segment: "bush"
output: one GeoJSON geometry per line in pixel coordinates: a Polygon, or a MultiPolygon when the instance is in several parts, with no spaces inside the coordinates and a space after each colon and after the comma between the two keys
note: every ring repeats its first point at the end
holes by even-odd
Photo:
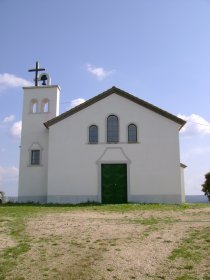
{"type": "Polygon", "coordinates": [[[5,196],[3,191],[0,191],[0,204],[3,204],[5,201],[5,196]]]}
{"type": "Polygon", "coordinates": [[[202,190],[206,196],[207,196],[209,201],[210,201],[210,172],[209,172],[205,175],[205,179],[206,179],[204,183],[203,185],[202,183],[202,190]]]}

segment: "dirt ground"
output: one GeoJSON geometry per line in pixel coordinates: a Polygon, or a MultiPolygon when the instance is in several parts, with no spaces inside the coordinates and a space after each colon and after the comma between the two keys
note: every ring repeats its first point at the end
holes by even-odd
{"type": "Polygon", "coordinates": [[[202,260],[198,267],[193,264],[197,278],[177,278],[180,272],[179,269],[182,264],[179,260],[172,264],[168,258],[174,249],[178,247],[189,235],[192,231],[210,227],[210,208],[201,208],[182,211],[135,211],[120,213],[88,210],[42,215],[32,219],[27,222],[26,231],[29,237],[31,249],[26,253],[22,255],[18,265],[10,274],[7,279],[73,279],[77,280],[82,279],[94,279],[98,280],[117,279],[123,280],[134,279],[171,279],[210,279],[210,278],[201,278],[207,274],[208,266],[207,260],[202,260]]]}

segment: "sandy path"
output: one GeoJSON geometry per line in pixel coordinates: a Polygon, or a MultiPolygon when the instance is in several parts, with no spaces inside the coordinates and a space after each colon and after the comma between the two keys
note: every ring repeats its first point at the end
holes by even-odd
{"type": "Polygon", "coordinates": [[[82,279],[118,279],[122,280],[133,279],[175,279],[172,274],[167,278],[161,278],[161,272],[167,264],[167,259],[174,248],[176,248],[192,229],[198,229],[202,227],[206,227],[210,225],[210,208],[193,210],[164,212],[152,211],[137,211],[125,213],[121,213],[85,211],[77,211],[62,213],[50,214],[38,217],[29,221],[27,225],[27,232],[31,240],[31,250],[24,255],[18,266],[14,271],[7,279],[13,279],[14,275],[27,276],[25,279],[73,279],[77,280],[82,279]]]}

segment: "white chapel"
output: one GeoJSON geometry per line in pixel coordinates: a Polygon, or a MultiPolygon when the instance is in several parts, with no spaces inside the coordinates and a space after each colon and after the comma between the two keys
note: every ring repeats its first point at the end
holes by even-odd
{"type": "Polygon", "coordinates": [[[85,202],[112,203],[110,204],[131,202],[144,203],[181,203],[185,202],[183,169],[186,165],[180,164],[179,132],[185,121],[116,87],[111,88],[66,112],[59,115],[60,89],[58,85],[51,85],[49,74],[43,73],[38,76],[39,67],[37,62],[36,68],[29,71],[35,71],[35,86],[24,87],[21,145],[20,156],[18,202],[61,203],[81,203],[85,202]]]}

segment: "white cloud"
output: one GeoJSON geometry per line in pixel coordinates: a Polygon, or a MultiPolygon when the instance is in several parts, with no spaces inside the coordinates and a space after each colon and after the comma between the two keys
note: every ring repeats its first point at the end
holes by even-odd
{"type": "Polygon", "coordinates": [[[86,69],[87,67],[87,71],[93,75],[100,81],[104,79],[108,76],[114,72],[114,70],[108,71],[107,71],[101,67],[96,67],[90,64],[87,64],[86,69]]]}
{"type": "Polygon", "coordinates": [[[79,99],[75,99],[71,101],[71,103],[70,107],[72,108],[77,106],[85,102],[85,99],[81,98],[77,98],[79,99]]]}
{"type": "Polygon", "coordinates": [[[184,135],[190,136],[199,135],[203,135],[210,134],[210,123],[202,117],[200,115],[192,114],[189,116],[181,115],[181,114],[177,116],[179,117],[187,121],[187,122],[183,128],[181,129],[180,133],[184,135]]]}
{"type": "Polygon", "coordinates": [[[6,73],[2,73],[4,74],[0,74],[0,91],[6,90],[8,88],[22,87],[27,86],[31,86],[32,84],[32,83],[26,80],[16,76],[12,74],[6,73]]]}
{"type": "Polygon", "coordinates": [[[11,126],[10,131],[10,135],[15,138],[20,138],[21,134],[22,125],[22,121],[17,121],[19,122],[16,122],[11,126]]]}
{"type": "Polygon", "coordinates": [[[18,177],[18,172],[19,172],[18,168],[13,166],[11,167],[6,167],[0,166],[0,182],[2,185],[2,182],[11,181],[17,181],[18,177]]]}
{"type": "Polygon", "coordinates": [[[3,123],[8,123],[14,121],[15,117],[14,115],[10,115],[10,116],[5,117],[2,122],[3,123]]]}

